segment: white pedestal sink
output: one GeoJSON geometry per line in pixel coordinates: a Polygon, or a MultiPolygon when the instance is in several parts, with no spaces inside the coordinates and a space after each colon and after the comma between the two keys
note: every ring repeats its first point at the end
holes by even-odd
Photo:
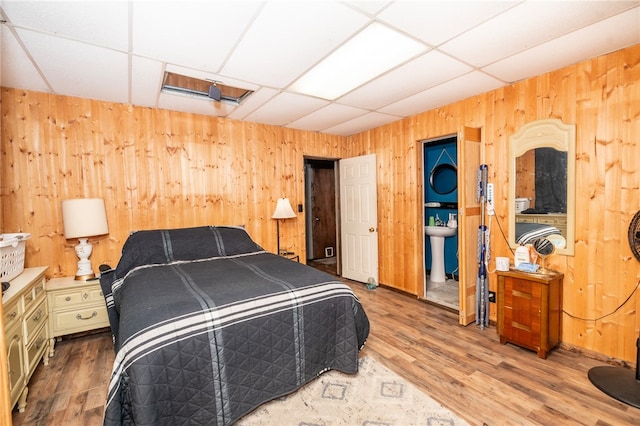
{"type": "Polygon", "coordinates": [[[445,237],[453,236],[456,232],[457,228],[451,228],[444,226],[425,226],[425,234],[429,236],[431,247],[431,255],[432,257],[430,279],[433,282],[446,282],[444,258],[444,241],[445,237]]]}

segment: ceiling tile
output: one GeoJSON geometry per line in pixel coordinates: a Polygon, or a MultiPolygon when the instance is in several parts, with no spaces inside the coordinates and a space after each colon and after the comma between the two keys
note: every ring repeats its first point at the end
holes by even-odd
{"type": "Polygon", "coordinates": [[[285,127],[300,129],[305,129],[313,131],[321,131],[327,128],[333,127],[341,123],[368,113],[368,111],[361,109],[333,103],[324,107],[290,123],[285,127]]]}
{"type": "Polygon", "coordinates": [[[242,102],[228,117],[234,119],[243,120],[254,111],[261,107],[267,102],[276,96],[280,91],[273,89],[264,87],[257,90],[242,102]]]}
{"type": "Polygon", "coordinates": [[[495,1],[396,1],[378,15],[379,18],[419,38],[432,46],[437,46],[517,4],[519,2],[495,1]]]}
{"type": "Polygon", "coordinates": [[[612,42],[616,45],[632,45],[640,43],[640,7],[639,7],[588,27],[536,47],[498,62],[484,68],[487,72],[504,80],[513,82],[544,73],[578,62],[586,58],[594,57],[608,53],[612,42]]]}
{"type": "Polygon", "coordinates": [[[401,117],[374,112],[369,113],[327,129],[323,132],[325,133],[343,136],[347,136],[355,134],[399,120],[401,117]]]}
{"type": "Polygon", "coordinates": [[[291,93],[282,92],[246,117],[247,120],[267,124],[283,126],[296,120],[328,104],[328,101],[291,93]]]}
{"type": "Polygon", "coordinates": [[[0,33],[0,52],[1,60],[0,65],[1,69],[0,76],[0,85],[8,87],[13,87],[30,90],[44,92],[50,92],[49,88],[25,52],[19,44],[11,31],[3,27],[0,33]]]}
{"type": "Polygon", "coordinates": [[[481,67],[546,42],[597,21],[618,11],[629,7],[629,2],[617,2],[595,1],[585,2],[567,1],[545,2],[530,1],[524,2],[489,21],[476,27],[457,38],[443,45],[440,49],[475,66],[481,67]]]}
{"type": "Polygon", "coordinates": [[[366,24],[368,20],[365,16],[342,4],[335,2],[318,1],[284,2],[277,1],[267,3],[220,73],[275,88],[284,88],[366,24]]]}
{"type": "Polygon", "coordinates": [[[116,102],[128,103],[128,59],[127,54],[70,40],[53,37],[39,33],[17,29],[17,33],[34,59],[37,65],[46,76],[49,83],[55,93],[116,102]]]}
{"type": "Polygon", "coordinates": [[[233,48],[261,6],[262,2],[246,1],[229,2],[181,1],[136,1],[133,5],[133,21],[132,42],[133,50],[136,54],[189,67],[218,72],[233,48]]]}
{"type": "Polygon", "coordinates": [[[162,62],[157,61],[136,56],[132,56],[131,63],[131,103],[142,106],[155,107],[157,104],[162,84],[164,74],[162,62]]]}
{"type": "Polygon", "coordinates": [[[433,109],[470,97],[479,93],[483,93],[495,89],[504,85],[504,83],[478,71],[474,71],[430,89],[417,94],[395,103],[387,107],[379,109],[382,112],[402,116],[406,116],[433,109]]]}
{"type": "Polygon", "coordinates": [[[344,3],[349,5],[362,11],[369,14],[374,15],[376,14],[386,6],[394,2],[392,1],[375,1],[369,0],[365,1],[359,0],[354,1],[345,1],[344,3]]]}
{"type": "Polygon", "coordinates": [[[469,66],[437,51],[432,51],[420,57],[355,90],[339,99],[340,103],[354,106],[370,110],[379,108],[390,104],[413,94],[435,86],[472,70],[469,66]]]}
{"type": "Polygon", "coordinates": [[[76,1],[3,1],[2,7],[13,25],[49,33],[53,35],[71,38],[94,44],[124,51],[128,51],[128,2],[120,1],[92,1],[88,2],[76,1]]]}

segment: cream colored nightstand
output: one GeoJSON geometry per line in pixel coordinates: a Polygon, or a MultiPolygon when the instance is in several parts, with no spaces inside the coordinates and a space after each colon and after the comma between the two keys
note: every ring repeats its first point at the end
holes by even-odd
{"type": "Polygon", "coordinates": [[[109,326],[105,300],[98,280],[88,281],[75,281],[73,277],[64,277],[50,279],[46,285],[49,310],[49,334],[50,338],[49,353],[50,358],[54,355],[55,339],[61,336],[100,328],[109,326]]]}

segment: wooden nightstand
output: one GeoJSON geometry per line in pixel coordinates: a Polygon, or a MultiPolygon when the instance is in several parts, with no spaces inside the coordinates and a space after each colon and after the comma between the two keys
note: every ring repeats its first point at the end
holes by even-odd
{"type": "Polygon", "coordinates": [[[49,353],[50,358],[54,355],[55,338],[65,335],[92,330],[109,326],[105,300],[98,280],[88,281],[75,281],[73,277],[65,277],[50,279],[46,285],[49,309],[49,334],[50,338],[49,353]]]}
{"type": "Polygon", "coordinates": [[[563,273],[556,273],[548,275],[533,274],[512,270],[503,272],[497,272],[498,284],[497,300],[498,304],[498,333],[502,344],[509,342],[536,351],[540,358],[546,358],[549,351],[560,343],[562,330],[562,293],[563,273]]]}

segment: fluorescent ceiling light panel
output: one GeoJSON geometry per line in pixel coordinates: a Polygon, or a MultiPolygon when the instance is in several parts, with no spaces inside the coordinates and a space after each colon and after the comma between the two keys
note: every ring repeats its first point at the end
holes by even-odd
{"type": "Polygon", "coordinates": [[[425,46],[417,41],[378,23],[374,22],[331,54],[293,84],[290,89],[296,92],[318,97],[329,100],[333,100],[389,70],[401,64],[425,50],[425,46]]]}

